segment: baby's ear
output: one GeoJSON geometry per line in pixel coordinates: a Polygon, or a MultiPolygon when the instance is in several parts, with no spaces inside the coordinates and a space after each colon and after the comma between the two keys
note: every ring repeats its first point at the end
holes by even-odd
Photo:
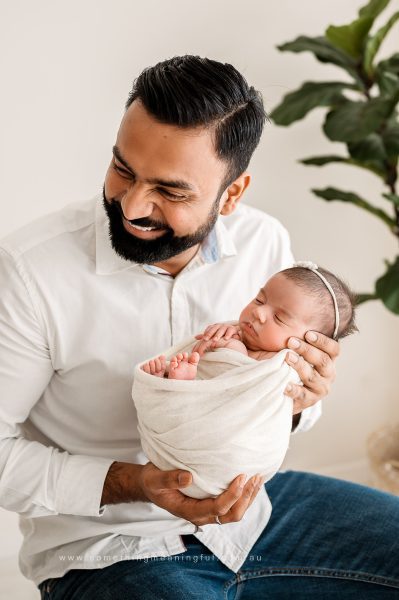
{"type": "Polygon", "coordinates": [[[251,177],[249,173],[245,172],[236,179],[236,180],[231,183],[222,196],[221,205],[219,210],[220,214],[226,216],[234,212],[243,194],[250,183],[251,177]]]}

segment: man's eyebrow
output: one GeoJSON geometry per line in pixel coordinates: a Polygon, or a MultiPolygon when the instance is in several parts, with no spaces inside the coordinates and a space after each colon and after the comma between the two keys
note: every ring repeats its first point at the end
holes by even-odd
{"type": "MultiPolygon", "coordinates": [[[[168,187],[195,192],[196,191],[195,187],[191,184],[185,181],[180,179],[172,180],[168,180],[156,178],[150,178],[145,181],[152,184],[160,185],[164,187],[168,187]]],[[[122,156],[120,151],[117,146],[113,146],[112,152],[114,156],[130,173],[135,174],[132,168],[122,156]]]]}
{"type": "Polygon", "coordinates": [[[134,171],[121,154],[117,146],[116,145],[112,147],[112,152],[115,158],[128,170],[134,175],[134,171]]]}

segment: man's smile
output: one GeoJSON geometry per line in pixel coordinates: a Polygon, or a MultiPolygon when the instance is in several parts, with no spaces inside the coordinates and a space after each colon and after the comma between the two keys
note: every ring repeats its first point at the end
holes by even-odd
{"type": "Polygon", "coordinates": [[[162,236],[167,230],[166,228],[145,227],[138,225],[134,225],[127,220],[123,217],[122,219],[123,225],[126,231],[131,234],[138,238],[146,240],[146,239],[150,240],[155,239],[162,236]]]}

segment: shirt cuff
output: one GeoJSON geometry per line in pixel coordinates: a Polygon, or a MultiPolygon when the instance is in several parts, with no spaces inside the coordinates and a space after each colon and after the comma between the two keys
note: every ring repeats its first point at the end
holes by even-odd
{"type": "Polygon", "coordinates": [[[56,511],[60,514],[69,514],[79,516],[87,516],[94,517],[101,516],[104,511],[104,507],[100,507],[101,500],[105,478],[111,465],[116,460],[97,457],[93,457],[80,455],[69,455],[61,473],[57,488],[56,499],[56,511]]]}
{"type": "Polygon", "coordinates": [[[304,432],[309,430],[315,423],[320,417],[322,413],[322,407],[321,400],[314,405],[303,410],[298,424],[292,433],[292,435],[300,432],[304,432]]]}

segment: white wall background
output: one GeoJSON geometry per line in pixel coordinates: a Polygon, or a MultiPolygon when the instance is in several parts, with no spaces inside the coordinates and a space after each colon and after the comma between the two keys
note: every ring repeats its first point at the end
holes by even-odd
{"type": "MultiPolygon", "coordinates": [[[[245,0],[179,0],[138,2],[133,0],[12,0],[0,0],[0,55],[1,71],[0,149],[1,189],[0,236],[43,214],[97,193],[101,188],[111,149],[132,80],[147,66],[171,56],[188,53],[203,55],[233,64],[263,93],[267,109],[271,110],[285,94],[307,80],[338,80],[346,77],[343,71],[317,62],[310,54],[278,53],[276,46],[301,34],[320,35],[329,23],[341,24],[354,18],[362,0],[245,0]]],[[[331,185],[358,192],[378,203],[381,189],[378,178],[348,166],[332,166],[320,169],[298,165],[298,158],[341,150],[324,139],[320,129],[323,110],[316,110],[305,120],[287,129],[269,125],[252,164],[253,184],[246,201],[278,217],[290,231],[296,257],[314,260],[343,276],[359,291],[370,291],[374,280],[383,270],[383,257],[392,258],[397,249],[393,238],[377,220],[359,210],[339,203],[327,204],[311,195],[310,188],[331,185]]],[[[336,384],[325,406],[324,417],[310,433],[294,437],[286,464],[296,468],[336,473],[347,469],[352,475],[364,465],[366,436],[379,425],[399,419],[397,380],[397,357],[399,353],[399,320],[378,304],[370,302],[358,311],[359,334],[343,342],[336,384]]],[[[14,554],[20,541],[15,532],[15,517],[2,512],[3,555],[14,554]]],[[[382,56],[395,48],[397,27],[381,51],[382,56]]],[[[380,21],[399,8],[398,0],[394,0],[380,21]]]]}

